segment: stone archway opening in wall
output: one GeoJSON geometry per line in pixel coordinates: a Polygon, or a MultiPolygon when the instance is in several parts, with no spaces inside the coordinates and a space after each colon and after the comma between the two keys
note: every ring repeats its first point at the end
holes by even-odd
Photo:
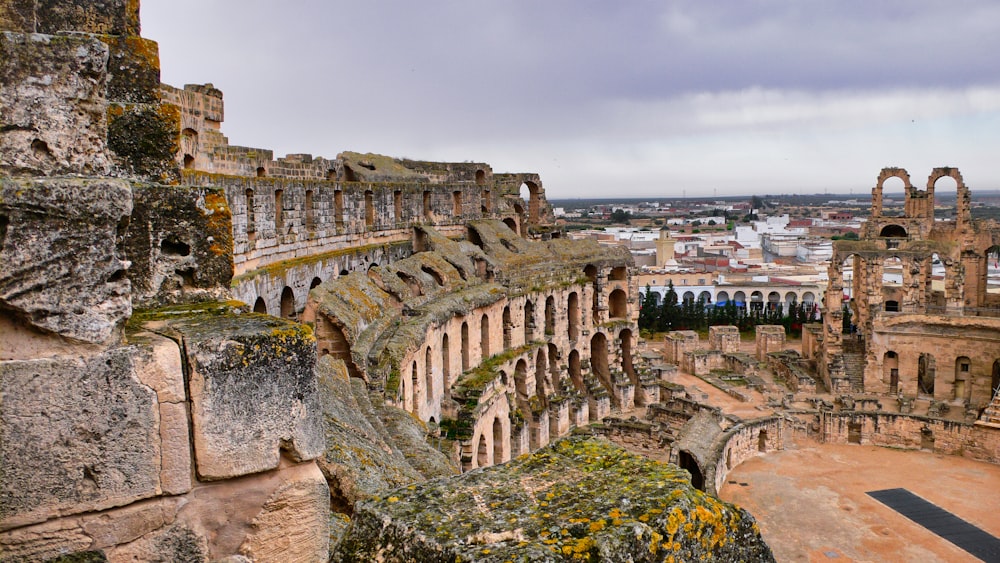
{"type": "Polygon", "coordinates": [[[190,154],[185,153],[183,157],[183,169],[193,169],[195,164],[195,158],[190,154]]]}
{"type": "Polygon", "coordinates": [[[571,382],[574,388],[581,393],[587,392],[583,380],[581,367],[580,354],[576,349],[570,351],[568,358],[568,369],[571,382]]]}
{"type": "Polygon", "coordinates": [[[517,234],[518,231],[517,222],[512,218],[508,217],[503,219],[503,223],[512,231],[517,234]]]}
{"type": "Polygon", "coordinates": [[[464,372],[468,370],[470,366],[470,344],[468,323],[463,321],[460,331],[460,341],[461,353],[462,371],[464,372]]]}
{"type": "Polygon", "coordinates": [[[522,199],[528,203],[528,222],[532,224],[537,224],[540,219],[540,197],[538,185],[531,181],[522,182],[519,193],[522,199]]]}
{"type": "Polygon", "coordinates": [[[409,397],[409,403],[411,412],[415,415],[417,415],[419,411],[418,389],[419,385],[419,377],[417,361],[413,361],[411,367],[411,383],[409,397]]]}
{"type": "Polygon", "coordinates": [[[887,351],[883,357],[883,381],[887,382],[889,387],[889,393],[893,395],[897,394],[899,390],[899,358],[897,353],[893,351],[887,351]]]}
{"type": "Polygon", "coordinates": [[[503,349],[506,350],[510,349],[512,344],[512,338],[513,326],[511,317],[511,313],[509,305],[506,305],[502,312],[503,336],[503,349]]]}
{"type": "Polygon", "coordinates": [[[958,197],[961,186],[957,178],[962,178],[956,169],[935,169],[929,179],[930,187],[934,194],[934,199],[931,203],[931,210],[936,220],[951,222],[955,221],[957,216],[958,197]]]}
{"type": "Polygon", "coordinates": [[[287,319],[291,319],[295,317],[296,310],[295,309],[295,301],[294,294],[291,288],[287,286],[285,286],[282,291],[280,302],[280,316],[287,319]]]}
{"type": "Polygon", "coordinates": [[[485,185],[486,176],[485,171],[481,169],[477,169],[475,173],[475,185],[485,185]]]}
{"type": "Polygon", "coordinates": [[[921,353],[918,359],[918,379],[917,377],[918,394],[933,397],[935,389],[936,363],[936,359],[933,355],[926,353],[921,353]]]}
{"type": "Polygon", "coordinates": [[[609,296],[609,317],[617,319],[622,319],[626,318],[628,313],[627,302],[627,294],[621,289],[615,289],[609,296]]]}
{"type": "Polygon", "coordinates": [[[750,299],[750,310],[762,311],[764,307],[764,302],[763,304],[764,297],[762,291],[752,291],[750,299]]]}
{"type": "Polygon", "coordinates": [[[772,291],[768,293],[767,301],[768,299],[768,310],[781,312],[781,299],[780,294],[776,291],[772,291]]]}
{"type": "Polygon", "coordinates": [[[685,304],[694,304],[695,294],[691,291],[685,291],[682,297],[682,302],[685,304]]]}
{"type": "Polygon", "coordinates": [[[591,369],[598,379],[608,392],[612,400],[613,406],[619,406],[610,378],[608,339],[603,332],[596,332],[591,340],[591,369]]]}
{"type": "Polygon", "coordinates": [[[580,310],[579,305],[579,296],[577,292],[571,292],[567,299],[568,334],[570,340],[573,341],[578,339],[579,335],[580,310]]]}
{"type": "Polygon", "coordinates": [[[256,300],[253,308],[253,312],[258,313],[264,314],[268,314],[267,309],[266,303],[263,297],[258,297],[256,300]]]}
{"type": "Polygon", "coordinates": [[[758,438],[757,449],[760,452],[767,452],[767,446],[768,434],[766,429],[761,429],[758,434],[758,438]]]}
{"type": "Polygon", "coordinates": [[[597,285],[598,271],[596,266],[592,264],[588,264],[584,269],[584,275],[588,280],[592,288],[592,317],[595,324],[600,322],[599,305],[599,299],[600,297],[597,285]]]}
{"type": "Polygon", "coordinates": [[[515,397],[516,403],[523,412],[528,408],[528,401],[529,397],[527,389],[527,364],[523,359],[518,361],[515,367],[514,379],[515,383],[515,397]]]}
{"type": "Polygon", "coordinates": [[[499,416],[494,418],[492,430],[493,438],[493,464],[499,464],[505,461],[504,451],[503,426],[499,416]]]}
{"type": "Polygon", "coordinates": [[[480,341],[481,357],[483,361],[491,355],[490,348],[490,328],[488,315],[484,313],[481,318],[480,327],[480,341]]]}
{"type": "Polygon", "coordinates": [[[904,215],[904,207],[907,195],[907,181],[898,176],[891,176],[884,179],[881,185],[881,215],[885,217],[900,217],[904,215]]]}
{"type": "Polygon", "coordinates": [[[906,229],[902,226],[894,224],[890,224],[883,227],[879,233],[879,237],[888,238],[904,238],[908,237],[906,229]]]}
{"type": "Polygon", "coordinates": [[[680,450],[678,454],[678,466],[688,471],[691,475],[691,486],[701,491],[705,490],[703,473],[694,456],[686,451],[680,450]]]}
{"type": "Polygon", "coordinates": [[[425,399],[427,403],[433,403],[433,360],[431,347],[429,345],[425,350],[425,367],[424,371],[425,381],[425,399]]]}
{"type": "Polygon", "coordinates": [[[644,394],[641,387],[638,375],[633,366],[632,347],[632,331],[629,329],[624,329],[619,333],[619,337],[621,353],[621,360],[622,370],[628,377],[634,387],[633,395],[635,407],[645,406],[644,394]]]}
{"type": "Polygon", "coordinates": [[[555,304],[554,297],[550,295],[546,298],[545,305],[544,334],[547,336],[551,336],[555,334],[555,304]]]}
{"type": "Polygon", "coordinates": [[[315,288],[319,286],[322,282],[321,278],[317,277],[314,277],[310,284],[310,290],[315,288]]]}
{"type": "Polygon", "coordinates": [[[523,309],[524,317],[523,322],[524,340],[526,344],[534,340],[534,309],[533,304],[530,300],[526,300],[523,309]]]}
{"type": "Polygon", "coordinates": [[[548,404],[548,399],[552,386],[546,369],[547,365],[546,355],[544,349],[540,348],[536,354],[535,363],[535,394],[542,405],[545,406],[548,404]]]}
{"type": "Polygon", "coordinates": [[[447,333],[442,336],[441,343],[442,378],[443,382],[443,391],[445,398],[450,398],[451,372],[451,362],[449,336],[447,333]]]}
{"type": "Polygon", "coordinates": [[[734,299],[735,305],[739,308],[745,308],[747,299],[745,292],[741,291],[736,291],[733,296],[733,301],[734,299]]]}
{"type": "Polygon", "coordinates": [[[720,291],[717,295],[716,302],[720,305],[728,304],[730,300],[730,294],[726,291],[720,291]]]}
{"type": "Polygon", "coordinates": [[[490,453],[485,433],[481,434],[478,442],[477,455],[477,467],[486,467],[490,465],[489,455],[490,453]]]}

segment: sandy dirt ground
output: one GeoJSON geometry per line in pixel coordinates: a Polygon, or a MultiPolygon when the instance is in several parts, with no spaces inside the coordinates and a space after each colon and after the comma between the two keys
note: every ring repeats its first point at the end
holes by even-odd
{"type": "Polygon", "coordinates": [[[996,536],[1000,536],[1000,467],[953,456],[858,445],[825,445],[802,439],[795,443],[786,443],[786,450],[750,459],[731,471],[719,496],[748,509],[755,517],[778,562],[952,562],[980,561],[975,557],[868,496],[865,492],[891,488],[904,488],[996,536]]]}

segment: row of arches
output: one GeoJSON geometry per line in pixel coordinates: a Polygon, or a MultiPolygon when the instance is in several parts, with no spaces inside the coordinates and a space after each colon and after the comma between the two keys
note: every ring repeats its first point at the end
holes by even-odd
{"type": "Polygon", "coordinates": [[[939,356],[929,352],[921,352],[903,357],[895,351],[890,350],[883,353],[882,360],[882,382],[886,385],[889,394],[914,394],[918,396],[969,403],[978,397],[980,402],[990,400],[1000,387],[1000,357],[993,360],[991,364],[987,365],[964,355],[957,356],[943,365],[939,361],[939,356]]]}

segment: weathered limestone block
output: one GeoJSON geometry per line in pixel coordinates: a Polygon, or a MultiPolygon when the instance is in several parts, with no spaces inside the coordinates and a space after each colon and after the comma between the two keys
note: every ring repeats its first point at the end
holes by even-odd
{"type": "Polygon", "coordinates": [[[324,441],[315,371],[316,351],[312,331],[305,325],[257,314],[233,314],[218,306],[203,305],[201,309],[191,306],[145,313],[137,321],[153,331],[171,334],[183,341],[189,376],[192,428],[198,476],[203,480],[225,479],[277,468],[282,450],[295,461],[314,459],[322,454],[324,441]]]}
{"type": "Polygon", "coordinates": [[[160,78],[158,46],[156,42],[136,36],[120,36],[106,35],[99,38],[109,46],[107,99],[114,102],[144,104],[159,103],[160,78]]]}
{"type": "Polygon", "coordinates": [[[101,41],[88,37],[72,36],[27,35],[0,32],[0,173],[24,173],[42,175],[69,174],[102,175],[108,172],[110,163],[105,147],[107,128],[105,101],[107,48],[101,41]]]}
{"type": "Polygon", "coordinates": [[[107,145],[113,156],[116,167],[115,174],[158,182],[175,183],[179,180],[180,170],[175,158],[180,142],[180,109],[173,104],[113,104],[108,107],[107,145]]]}
{"type": "Polygon", "coordinates": [[[135,307],[152,307],[185,302],[227,299],[233,274],[233,243],[230,208],[221,189],[150,185],[137,185],[133,187],[134,204],[125,238],[125,249],[132,263],[127,273],[131,283],[135,307]]]}
{"type": "Polygon", "coordinates": [[[324,476],[315,464],[310,464],[297,480],[287,482],[270,497],[251,524],[251,531],[240,548],[240,553],[257,563],[275,562],[282,563],[327,561],[329,557],[329,513],[330,509],[329,490],[324,476]]]}
{"type": "Polygon", "coordinates": [[[201,562],[209,560],[209,550],[208,539],[204,536],[197,533],[188,526],[179,523],[167,528],[158,530],[143,537],[136,541],[123,546],[107,550],[109,561],[116,562],[137,561],[160,562],[201,562]]]}
{"type": "Polygon", "coordinates": [[[130,35],[140,35],[139,0],[6,0],[0,4],[0,30],[8,30],[26,33],[39,33],[52,34],[62,31],[74,31],[97,34],[130,35]]]}
{"type": "Polygon", "coordinates": [[[574,558],[605,561],[774,561],[773,556],[761,537],[750,513],[692,489],[686,471],[635,455],[600,439],[576,437],[560,440],[549,447],[506,464],[473,471],[456,478],[434,480],[389,492],[383,497],[358,503],[349,531],[334,553],[333,561],[548,561],[574,558]]]}
{"type": "MultiPolygon", "coordinates": [[[[0,316],[12,316],[35,329],[90,343],[105,343],[111,339],[116,329],[131,314],[130,285],[124,274],[129,263],[123,261],[116,245],[120,224],[132,211],[131,191],[125,182],[115,180],[61,179],[0,179],[0,275],[0,316]]],[[[4,339],[0,341],[0,358],[17,357],[17,345],[4,339]]]]}
{"type": "Polygon", "coordinates": [[[155,393],[138,379],[134,348],[119,348],[85,359],[64,359],[11,361],[0,364],[0,387],[2,402],[0,433],[0,475],[0,530],[41,521],[58,515],[79,513],[122,505],[158,494],[161,455],[155,393]]]}

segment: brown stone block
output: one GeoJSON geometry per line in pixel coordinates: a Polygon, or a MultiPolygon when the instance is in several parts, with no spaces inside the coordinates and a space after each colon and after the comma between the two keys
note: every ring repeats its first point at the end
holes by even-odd
{"type": "Polygon", "coordinates": [[[118,36],[106,35],[99,38],[109,47],[107,98],[110,102],[135,104],[156,103],[160,100],[160,66],[157,42],[136,36],[118,36]]]}
{"type": "Polygon", "coordinates": [[[328,521],[329,517],[329,490],[323,474],[315,464],[310,464],[299,471],[295,480],[288,481],[275,491],[252,521],[251,530],[240,548],[240,553],[257,562],[297,562],[326,561],[329,557],[328,521]]]}
{"type": "Polygon", "coordinates": [[[73,31],[98,34],[123,35],[140,35],[139,11],[140,0],[34,0],[35,20],[35,32],[53,34],[62,31],[73,31]]]}
{"type": "Polygon", "coordinates": [[[120,348],[85,359],[62,359],[0,362],[0,390],[3,399],[0,426],[0,530],[42,521],[59,515],[80,513],[127,504],[157,494],[160,459],[155,393],[139,381],[136,375],[135,348],[120,348]]]}

